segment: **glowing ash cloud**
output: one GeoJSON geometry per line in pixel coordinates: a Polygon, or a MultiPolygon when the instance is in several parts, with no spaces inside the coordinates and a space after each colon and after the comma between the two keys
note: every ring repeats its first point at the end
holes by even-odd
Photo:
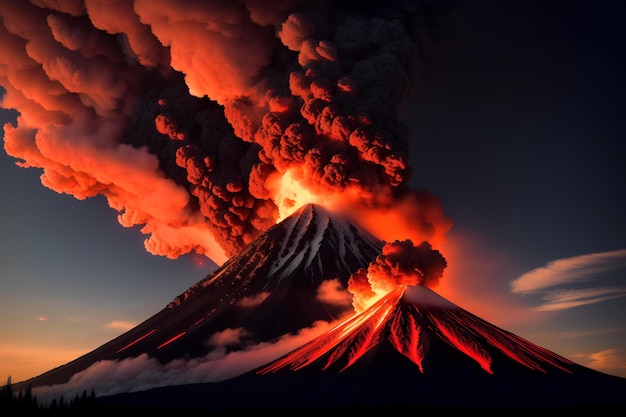
{"type": "Polygon", "coordinates": [[[220,264],[290,212],[309,202],[332,203],[360,218],[364,226],[393,222],[392,227],[372,231],[387,241],[408,238],[438,244],[451,226],[435,196],[408,188],[408,132],[397,111],[414,84],[420,57],[418,37],[421,8],[419,1],[387,4],[334,1],[307,3],[286,0],[177,2],[172,0],[90,0],[67,2],[5,0],[0,6],[0,86],[6,90],[0,106],[20,112],[16,126],[5,124],[5,150],[21,167],[42,169],[42,185],[80,200],[102,194],[125,227],[140,226],[148,252],[173,258],[189,252],[204,254],[220,264]]]}
{"type": "Polygon", "coordinates": [[[329,305],[344,306],[349,307],[352,303],[352,295],[346,290],[338,279],[330,279],[322,282],[317,290],[317,298],[324,303],[329,305]]]}
{"type": "Polygon", "coordinates": [[[348,289],[353,295],[353,307],[358,312],[362,312],[381,298],[395,289],[399,286],[412,285],[423,285],[427,287],[436,287],[447,265],[445,258],[426,241],[415,247],[411,240],[389,242],[383,247],[382,252],[374,261],[370,263],[367,269],[361,268],[350,277],[348,284],[348,289]]]}

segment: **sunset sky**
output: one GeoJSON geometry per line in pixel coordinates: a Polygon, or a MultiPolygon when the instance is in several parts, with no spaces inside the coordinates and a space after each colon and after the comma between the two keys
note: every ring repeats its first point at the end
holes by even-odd
{"type": "MultiPolygon", "coordinates": [[[[490,322],[583,365],[626,378],[626,163],[625,79],[626,67],[626,7],[613,1],[430,1],[436,5],[421,51],[419,70],[410,94],[394,109],[395,93],[407,86],[384,70],[388,57],[369,60],[368,50],[352,38],[338,43],[341,54],[332,46],[329,23],[309,9],[315,23],[284,17],[286,0],[275,7],[255,8],[255,1],[246,2],[255,23],[240,19],[241,8],[211,8],[191,19],[193,9],[141,1],[111,9],[104,1],[32,2],[59,6],[57,12],[16,1],[0,5],[0,86],[8,92],[0,113],[6,151],[0,153],[0,240],[0,379],[24,380],[65,363],[97,347],[153,315],[278,218],[266,202],[278,197],[267,172],[306,174],[294,141],[273,154],[269,137],[281,120],[261,117],[259,109],[270,109],[276,114],[288,114],[298,101],[281,93],[275,81],[289,82],[293,96],[334,99],[324,77],[313,71],[281,79],[293,67],[327,69],[318,62],[360,58],[360,68],[337,82],[338,107],[368,127],[389,128],[388,147],[360,155],[379,177],[354,170],[361,192],[382,205],[374,191],[405,183],[409,189],[390,204],[395,213],[414,190],[426,190],[438,198],[451,227],[440,217],[423,219],[409,206],[407,227],[431,220],[435,227],[433,240],[446,258],[448,266],[435,292],[490,322]],[[222,160],[206,162],[210,152],[191,140],[190,136],[219,135],[222,160]],[[246,221],[232,220],[227,226],[212,219],[231,208],[250,208],[246,221]],[[410,158],[400,158],[402,128],[393,121],[396,116],[406,124],[410,158]],[[261,165],[245,147],[254,139],[266,151],[261,165]],[[246,191],[236,168],[253,165],[246,191]],[[209,192],[201,177],[203,172],[223,188],[209,192]],[[363,94],[366,113],[360,111],[349,94],[363,94]],[[251,133],[246,121],[262,126],[246,142],[237,138],[251,133]],[[277,21],[286,22],[280,37],[267,29],[277,21]],[[159,74],[177,81],[169,89],[158,83],[159,74]],[[216,101],[209,106],[194,100],[206,95],[216,101]],[[201,124],[189,116],[203,106],[201,124]],[[235,136],[226,131],[224,113],[235,130],[235,136]],[[185,141],[192,143],[184,151],[170,152],[185,141]],[[120,34],[126,34],[126,50],[119,45],[120,34]],[[359,89],[374,79],[367,95],[359,89]],[[195,96],[181,97],[181,85],[195,96]],[[171,68],[186,75],[184,85],[171,68]],[[15,166],[22,159],[32,167],[15,166]],[[18,124],[16,108],[25,118],[18,124]],[[130,49],[136,62],[127,62],[130,49]],[[192,194],[196,205],[186,204],[192,194]]],[[[343,184],[341,166],[353,152],[328,162],[328,176],[308,178],[308,188],[331,199],[343,184]]],[[[320,131],[312,140],[295,123],[284,131],[323,149],[339,146],[323,139],[345,131],[340,121],[327,127],[317,118],[320,131]]],[[[391,25],[382,29],[405,52],[403,40],[391,25]]],[[[361,152],[368,138],[360,135],[349,142],[361,152]]],[[[376,211],[368,221],[388,227],[376,211]]],[[[387,13],[393,14],[402,2],[391,2],[387,13]]],[[[302,120],[317,111],[312,102],[302,120]]],[[[363,16],[376,17],[374,9],[363,11],[363,16]]],[[[354,5],[346,2],[337,17],[354,5]]],[[[358,27],[343,30],[345,39],[358,27]]]]}

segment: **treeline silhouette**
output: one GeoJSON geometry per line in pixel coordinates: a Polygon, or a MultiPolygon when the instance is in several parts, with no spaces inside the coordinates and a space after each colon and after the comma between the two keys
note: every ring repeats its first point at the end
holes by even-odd
{"type": "Polygon", "coordinates": [[[6,385],[0,388],[0,415],[4,416],[27,415],[81,415],[85,412],[94,410],[98,408],[95,394],[93,390],[89,394],[85,391],[70,399],[66,399],[62,396],[54,399],[50,402],[45,404],[39,402],[36,396],[32,394],[30,384],[24,392],[20,391],[16,393],[13,392],[11,377],[9,377],[6,385]]]}

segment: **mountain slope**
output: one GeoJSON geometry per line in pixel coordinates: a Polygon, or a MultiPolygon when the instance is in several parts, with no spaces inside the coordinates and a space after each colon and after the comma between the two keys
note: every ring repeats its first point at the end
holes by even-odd
{"type": "Polygon", "coordinates": [[[487,322],[448,301],[423,285],[413,286],[400,285],[368,309],[261,370],[261,374],[287,369],[296,370],[306,367],[314,367],[322,371],[341,372],[354,365],[375,349],[393,350],[411,361],[407,365],[426,375],[449,371],[458,372],[459,366],[490,374],[510,373],[513,369],[538,371],[542,373],[553,372],[571,373],[574,363],[487,322]]]}
{"type": "Polygon", "coordinates": [[[367,410],[378,409],[388,412],[403,409],[419,411],[427,410],[547,411],[586,410],[596,413],[626,411],[626,379],[610,376],[579,365],[487,322],[449,302],[424,286],[400,286],[361,314],[351,317],[327,332],[273,362],[238,377],[218,383],[177,386],[100,398],[100,403],[107,407],[245,411],[250,410],[367,410]]]}
{"type": "Polygon", "coordinates": [[[31,379],[14,385],[19,390],[28,384],[34,387],[67,382],[71,376],[102,360],[120,360],[145,354],[162,362],[199,357],[209,354],[213,348],[206,343],[213,334],[229,329],[244,329],[248,344],[269,341],[281,336],[310,326],[319,320],[330,321],[345,313],[351,306],[329,304],[316,296],[322,282],[337,279],[345,288],[350,274],[361,267],[366,267],[380,252],[383,243],[360,227],[316,205],[307,205],[271,228],[245,248],[242,252],[174,299],[168,306],[129,331],[76,360],[31,379]]]}
{"type": "MultiPolygon", "coordinates": [[[[312,337],[291,352],[284,351],[221,381],[190,384],[172,381],[170,372],[157,373],[158,388],[125,387],[113,395],[97,393],[99,405],[113,412],[129,409],[180,412],[338,409],[351,411],[378,408],[387,412],[401,408],[423,409],[565,410],[586,408],[591,411],[620,409],[626,411],[626,379],[610,376],[579,365],[491,324],[451,303],[423,285],[411,286],[399,285],[367,310],[345,319],[318,337],[312,337]]],[[[147,355],[163,364],[198,363],[194,359],[213,354],[215,347],[209,343],[214,335],[234,329],[243,329],[248,338],[245,342],[261,344],[311,325],[319,320],[331,321],[352,309],[325,302],[317,293],[325,282],[336,280],[345,287],[351,274],[375,260],[383,248],[383,243],[356,225],[315,205],[307,205],[269,230],[217,270],[174,299],[168,306],[133,329],[72,362],[14,386],[16,391],[29,385],[34,388],[66,382],[74,375],[101,361],[115,361],[147,355]]],[[[245,350],[245,343],[227,347],[231,351],[245,350]]],[[[152,373],[143,362],[138,365],[140,373],[152,373]]]]}

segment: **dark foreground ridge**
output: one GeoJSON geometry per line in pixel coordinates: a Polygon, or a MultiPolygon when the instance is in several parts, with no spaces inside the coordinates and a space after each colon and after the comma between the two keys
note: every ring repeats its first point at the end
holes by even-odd
{"type": "Polygon", "coordinates": [[[375,375],[357,374],[337,379],[314,375],[300,374],[296,376],[275,375],[269,376],[248,375],[221,383],[198,384],[159,388],[142,392],[121,394],[96,399],[99,405],[110,410],[164,410],[194,412],[241,412],[266,410],[285,411],[343,410],[347,411],[368,410],[394,411],[407,410],[477,410],[498,412],[511,411],[562,411],[587,410],[592,413],[626,411],[626,382],[601,375],[586,375],[587,382],[565,376],[511,380],[486,377],[479,381],[475,379],[467,380],[461,375],[451,378],[424,378],[420,381],[401,374],[389,375],[375,375]]]}

